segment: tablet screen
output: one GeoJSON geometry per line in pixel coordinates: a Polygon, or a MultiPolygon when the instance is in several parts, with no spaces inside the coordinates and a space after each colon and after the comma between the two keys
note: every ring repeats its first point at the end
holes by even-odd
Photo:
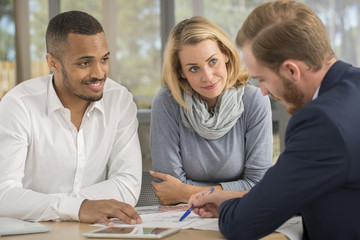
{"type": "Polygon", "coordinates": [[[98,233],[105,233],[124,234],[139,234],[139,233],[147,235],[158,235],[166,231],[170,230],[170,228],[151,228],[147,227],[137,228],[137,229],[133,227],[110,227],[95,232],[98,233]],[[139,231],[136,230],[138,229],[139,231]]]}

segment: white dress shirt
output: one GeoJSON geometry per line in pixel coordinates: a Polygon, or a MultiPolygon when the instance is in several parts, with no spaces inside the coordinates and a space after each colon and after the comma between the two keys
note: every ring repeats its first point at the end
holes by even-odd
{"type": "Polygon", "coordinates": [[[320,86],[321,88],[321,83],[317,88],[312,99],[313,100],[314,100],[318,97],[320,86]]]}
{"type": "Polygon", "coordinates": [[[137,109],[131,94],[127,89],[110,79],[106,80],[103,97],[100,101],[91,103],[85,113],[79,130],[72,124],[69,110],[63,107],[55,91],[52,81],[52,74],[21,83],[8,93],[0,103],[0,217],[4,216],[27,220],[41,221],[52,220],[78,220],[79,209],[84,199],[113,199],[135,205],[140,192],[142,164],[140,147],[137,130],[138,126],[137,109]]]}

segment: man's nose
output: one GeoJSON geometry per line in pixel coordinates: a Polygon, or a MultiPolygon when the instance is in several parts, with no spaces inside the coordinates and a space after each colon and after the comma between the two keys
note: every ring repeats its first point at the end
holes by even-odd
{"type": "Polygon", "coordinates": [[[259,84],[259,88],[260,88],[262,94],[265,96],[271,93],[270,92],[270,91],[261,84],[259,84]]]}
{"type": "Polygon", "coordinates": [[[99,63],[100,64],[94,64],[93,68],[92,66],[90,77],[96,79],[100,79],[104,78],[106,74],[106,70],[104,65],[99,63]]]}

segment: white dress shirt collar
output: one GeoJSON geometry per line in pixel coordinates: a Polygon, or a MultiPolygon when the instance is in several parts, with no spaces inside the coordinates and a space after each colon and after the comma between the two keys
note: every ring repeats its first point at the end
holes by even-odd
{"type": "MultiPolygon", "coordinates": [[[[51,80],[48,85],[48,102],[49,100],[48,109],[48,115],[50,115],[55,111],[61,109],[65,109],[58,96],[55,90],[55,88],[53,82],[53,74],[50,75],[51,80]]],[[[87,109],[84,116],[85,116],[90,119],[91,113],[94,109],[98,109],[103,117],[104,128],[105,126],[106,128],[106,118],[104,112],[104,106],[103,99],[99,99],[101,100],[94,102],[90,103],[90,104],[87,109]]]]}
{"type": "Polygon", "coordinates": [[[318,97],[320,86],[321,88],[321,83],[316,90],[312,99],[313,100],[314,100],[318,97]]]}

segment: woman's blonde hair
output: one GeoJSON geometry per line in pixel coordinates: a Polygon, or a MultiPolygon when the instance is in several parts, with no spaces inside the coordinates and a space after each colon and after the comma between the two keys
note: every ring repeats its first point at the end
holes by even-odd
{"type": "Polygon", "coordinates": [[[179,57],[179,53],[184,45],[195,45],[204,40],[211,40],[217,43],[222,53],[227,56],[229,60],[226,64],[228,78],[224,90],[234,87],[237,88],[246,85],[249,79],[249,75],[247,71],[243,70],[240,57],[234,45],[224,31],[220,27],[203,17],[192,17],[192,18],[184,20],[176,25],[172,30],[169,36],[164,53],[164,61],[162,71],[162,80],[164,85],[169,88],[174,98],[179,104],[188,109],[182,97],[181,89],[189,93],[194,93],[190,85],[186,79],[181,77],[181,66],[179,57]]]}

